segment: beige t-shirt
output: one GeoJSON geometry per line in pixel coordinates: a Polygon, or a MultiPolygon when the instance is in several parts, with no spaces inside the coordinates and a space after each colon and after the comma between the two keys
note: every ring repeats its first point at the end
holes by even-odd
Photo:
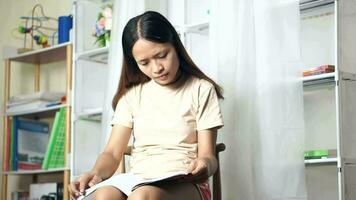
{"type": "Polygon", "coordinates": [[[206,80],[190,77],[178,88],[174,88],[166,86],[162,86],[152,80],[144,84],[131,88],[118,102],[112,122],[112,124],[118,124],[128,127],[133,128],[134,146],[130,163],[130,171],[144,178],[155,178],[171,172],[185,171],[191,161],[197,157],[197,131],[223,126],[223,122],[217,95],[213,85],[206,80]]]}

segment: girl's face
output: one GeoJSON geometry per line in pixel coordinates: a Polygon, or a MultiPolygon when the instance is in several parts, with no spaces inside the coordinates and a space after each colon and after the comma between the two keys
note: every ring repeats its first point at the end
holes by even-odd
{"type": "Polygon", "coordinates": [[[135,60],[141,71],[156,82],[161,85],[166,85],[171,83],[176,80],[177,74],[179,67],[179,60],[177,54],[173,45],[169,43],[157,43],[153,42],[143,39],[139,39],[134,45],[132,49],[132,53],[135,60]]]}

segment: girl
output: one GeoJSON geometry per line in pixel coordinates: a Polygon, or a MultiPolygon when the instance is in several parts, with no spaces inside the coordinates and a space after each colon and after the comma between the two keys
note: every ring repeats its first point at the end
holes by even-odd
{"type": "Polygon", "coordinates": [[[69,189],[72,199],[76,199],[86,189],[112,176],[116,171],[132,134],[134,139],[130,168],[131,172],[145,179],[161,177],[170,172],[186,171],[190,174],[176,181],[142,186],[136,189],[128,197],[115,187],[105,186],[98,189],[93,193],[94,199],[117,200],[153,199],[176,200],[209,200],[211,195],[207,181],[217,168],[217,161],[214,155],[217,129],[223,126],[222,118],[219,106],[218,99],[223,97],[221,88],[195,65],[184,48],[175,29],[167,19],[157,12],[150,11],[133,18],[128,22],[123,31],[122,42],[124,56],[121,75],[117,92],[113,99],[112,107],[116,108],[112,122],[113,126],[110,138],[103,152],[98,158],[92,171],[83,175],[77,180],[70,184],[69,189]]]}

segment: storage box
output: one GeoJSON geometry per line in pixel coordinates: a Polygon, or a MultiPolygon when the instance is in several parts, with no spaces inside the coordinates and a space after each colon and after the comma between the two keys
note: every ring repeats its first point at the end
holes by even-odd
{"type": "Polygon", "coordinates": [[[30,200],[44,200],[42,199],[51,200],[62,200],[63,198],[63,184],[61,183],[38,183],[34,184],[30,184],[30,200]]]}

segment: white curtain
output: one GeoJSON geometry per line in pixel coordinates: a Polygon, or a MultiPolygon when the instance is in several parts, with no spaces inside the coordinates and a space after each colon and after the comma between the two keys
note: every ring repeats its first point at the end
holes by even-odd
{"type": "MultiPolygon", "coordinates": [[[[297,200],[306,199],[304,177],[304,164],[303,160],[304,140],[303,107],[302,83],[299,78],[302,68],[300,60],[299,37],[299,0],[212,0],[210,33],[211,49],[211,68],[207,71],[225,89],[225,99],[222,104],[225,127],[219,131],[219,140],[227,145],[227,149],[222,155],[221,163],[223,200],[297,200]]],[[[122,58],[121,39],[122,29],[130,18],[142,13],[145,9],[145,0],[114,0],[114,14],[113,35],[110,46],[108,87],[103,114],[103,132],[105,136],[102,144],[106,144],[111,128],[109,123],[113,113],[111,106],[111,101],[117,87],[120,75],[122,58]]]]}
{"type": "Polygon", "coordinates": [[[223,200],[293,200],[306,199],[303,152],[304,148],[303,97],[302,83],[300,79],[302,67],[300,62],[299,31],[299,0],[226,0],[222,1],[212,0],[210,38],[211,44],[212,74],[225,90],[225,100],[221,102],[225,126],[219,133],[218,140],[225,143],[228,147],[221,157],[223,200]]]}
{"type": "Polygon", "coordinates": [[[145,0],[114,0],[113,23],[112,37],[110,43],[110,51],[108,63],[109,70],[107,84],[105,102],[104,104],[102,120],[103,124],[103,134],[104,136],[101,142],[103,144],[100,146],[104,147],[110,135],[111,129],[110,122],[114,112],[111,106],[111,102],[117,88],[121,71],[122,59],[122,47],[121,42],[122,32],[124,27],[130,18],[131,19],[133,17],[143,13],[145,9],[145,0]]]}

